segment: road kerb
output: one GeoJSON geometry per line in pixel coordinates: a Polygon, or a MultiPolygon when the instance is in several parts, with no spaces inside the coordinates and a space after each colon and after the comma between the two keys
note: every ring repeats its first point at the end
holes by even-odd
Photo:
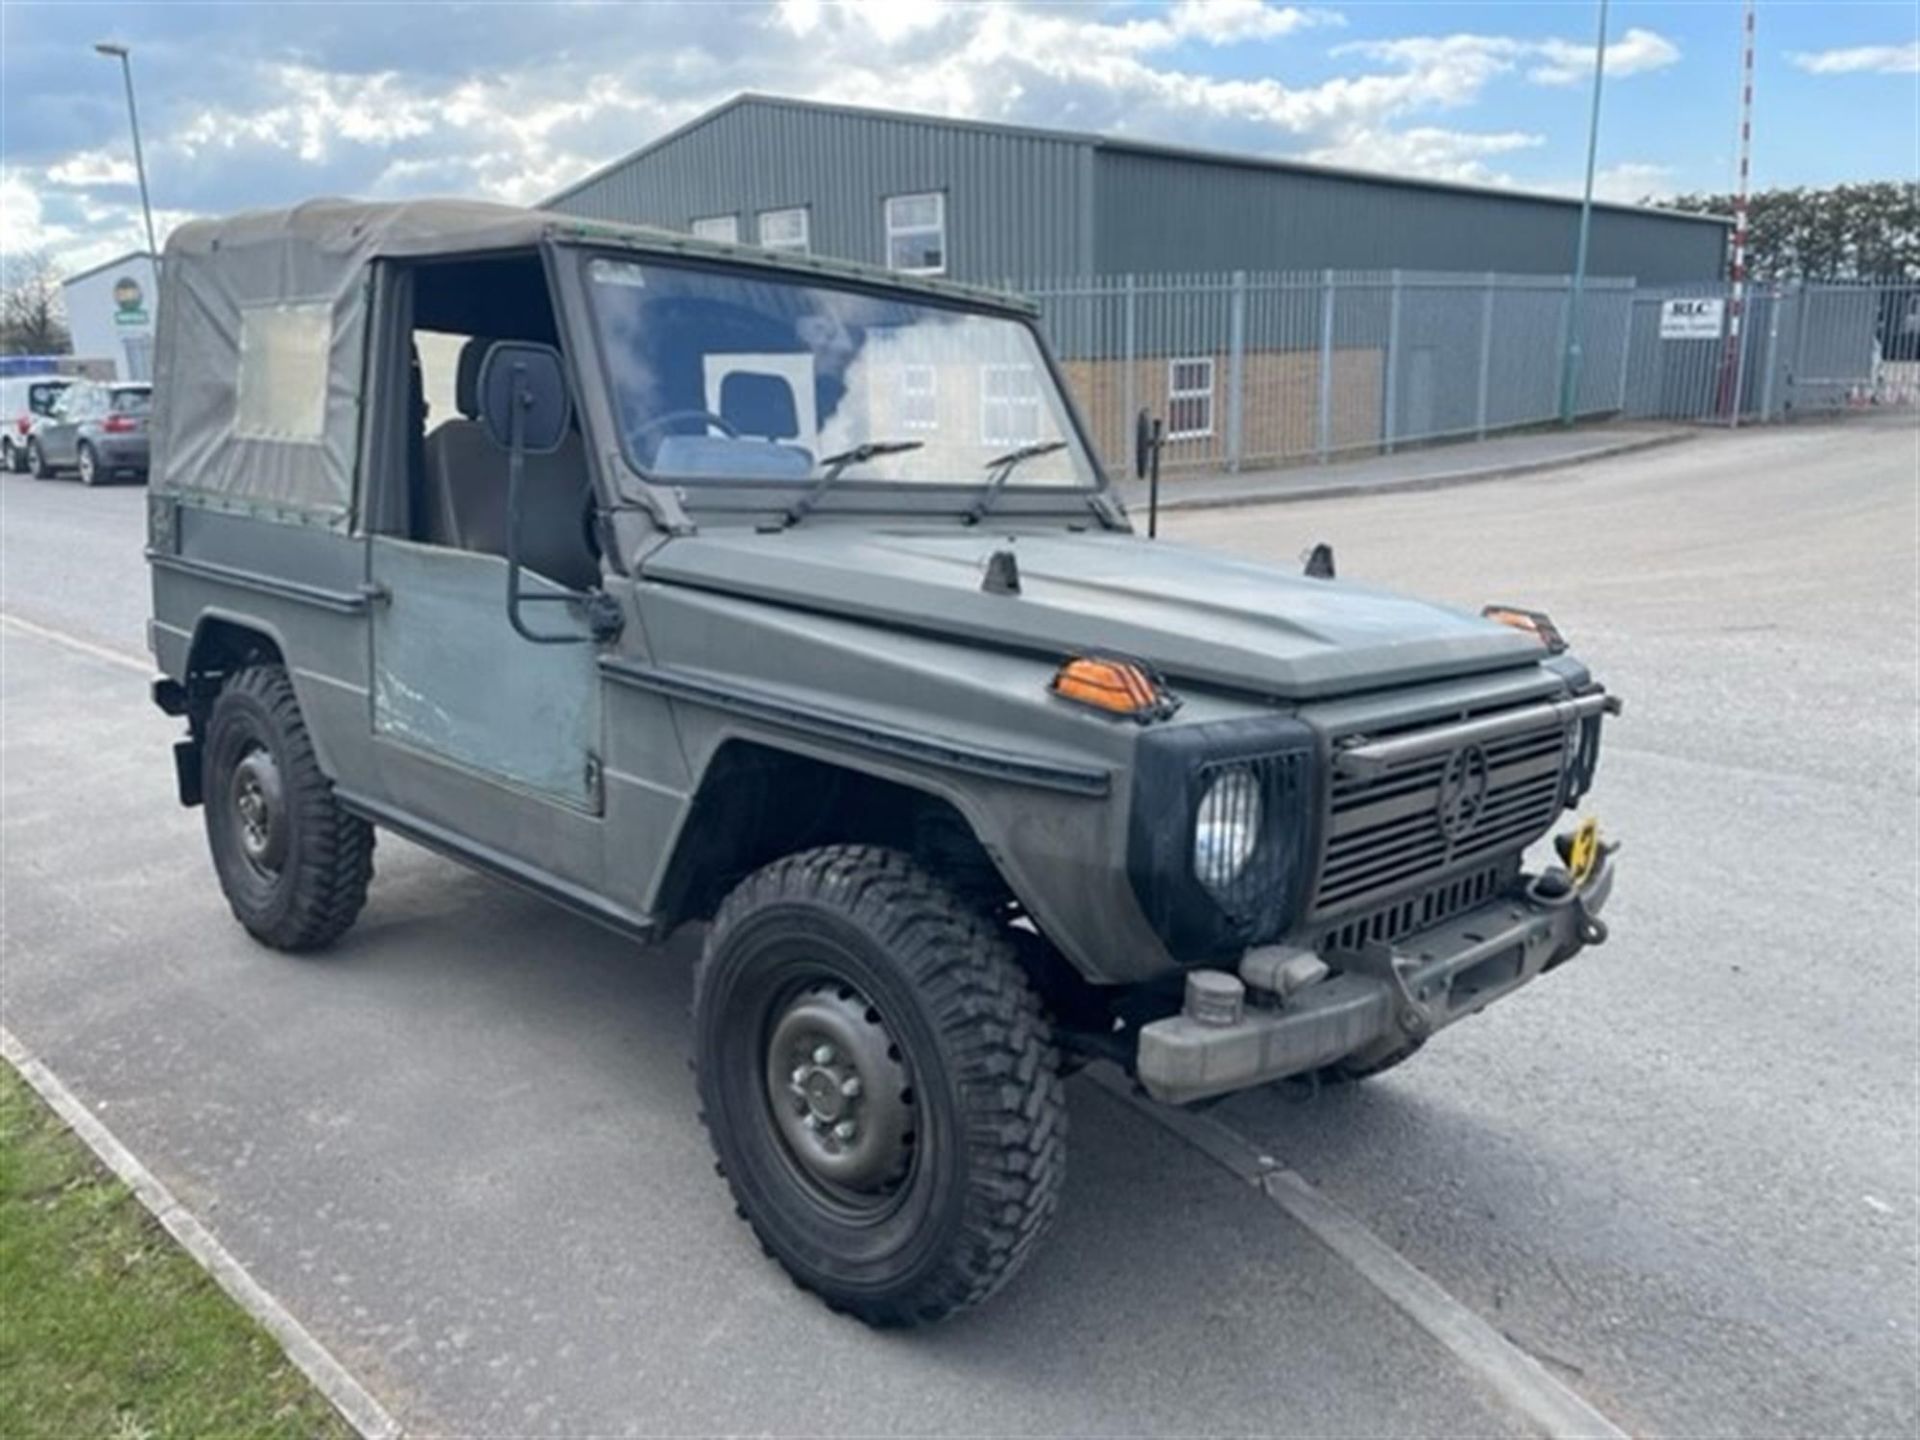
{"type": "Polygon", "coordinates": [[[324,1397],[365,1440],[399,1440],[404,1433],[396,1420],[341,1364],[217,1239],[10,1030],[0,1025],[0,1053],[45,1102],[236,1304],[272,1335],[290,1359],[324,1397]]]}

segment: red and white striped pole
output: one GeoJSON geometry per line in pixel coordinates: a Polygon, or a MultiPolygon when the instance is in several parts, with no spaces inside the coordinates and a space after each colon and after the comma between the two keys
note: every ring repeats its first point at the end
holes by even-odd
{"type": "Polygon", "coordinates": [[[1755,0],[1745,0],[1743,9],[1742,68],[1738,166],[1731,258],[1728,328],[1723,356],[1720,407],[1732,426],[1738,426],[1745,367],[1743,328],[1746,276],[1755,35],[1755,0]]]}

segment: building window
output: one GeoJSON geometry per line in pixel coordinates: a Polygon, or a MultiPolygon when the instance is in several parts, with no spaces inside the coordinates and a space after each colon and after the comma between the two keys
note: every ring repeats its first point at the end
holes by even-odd
{"type": "Polygon", "coordinates": [[[938,429],[937,390],[937,370],[931,364],[907,364],[899,369],[899,409],[898,422],[903,429],[927,431],[938,429]]]}
{"type": "Polygon", "coordinates": [[[1032,366],[1023,364],[995,364],[981,367],[981,439],[984,444],[1000,446],[1018,446],[1038,440],[1040,432],[1041,401],[1032,366]]]}
{"type": "Polygon", "coordinates": [[[885,202],[886,250],[888,266],[897,271],[920,274],[944,274],[947,262],[945,196],[941,192],[888,197],[885,202]]]}
{"type": "Polygon", "coordinates": [[[804,253],[810,249],[809,212],[804,206],[760,211],[757,218],[758,242],[762,247],[774,250],[804,253]]]}
{"type": "Polygon", "coordinates": [[[1176,440],[1208,437],[1213,433],[1214,361],[1212,357],[1173,359],[1169,364],[1168,438],[1176,440]]]}
{"type": "Polygon", "coordinates": [[[691,222],[691,233],[699,239],[730,243],[739,243],[738,216],[729,214],[719,216],[696,218],[691,222]]]}

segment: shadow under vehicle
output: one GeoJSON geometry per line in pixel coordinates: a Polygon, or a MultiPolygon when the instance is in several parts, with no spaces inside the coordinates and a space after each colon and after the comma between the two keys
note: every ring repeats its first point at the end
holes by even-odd
{"type": "Polygon", "coordinates": [[[366,901],[378,828],[409,837],[641,940],[707,921],[693,1017],[699,1105],[735,1201],[769,1252],[829,1304],[877,1325],[929,1321],[988,1296],[1019,1267],[1056,1212],[1065,1159],[1064,1069],[1096,1058],[1119,1062],[1159,1101],[1187,1104],[1307,1071],[1363,1077],[1603,938],[1612,852],[1589,820],[1562,835],[1562,864],[1526,874],[1520,856],[1589,790],[1610,698],[1538,614],[1469,615],[1338,580],[1324,551],[1300,575],[1139,536],[1113,493],[1023,302],[943,282],[499,206],[323,202],[176,229],[163,268],[150,526],[156,702],[188,726],[174,753],[181,802],[203,806],[215,870],[238,921],[268,946],[304,952],[340,937],[366,901]]]}

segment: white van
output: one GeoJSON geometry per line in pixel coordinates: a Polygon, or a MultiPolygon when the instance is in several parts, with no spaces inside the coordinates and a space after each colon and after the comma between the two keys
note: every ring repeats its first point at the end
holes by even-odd
{"type": "Polygon", "coordinates": [[[74,382],[72,377],[47,374],[0,377],[0,463],[7,472],[24,473],[27,468],[27,444],[35,420],[51,413],[55,401],[74,382]]]}

